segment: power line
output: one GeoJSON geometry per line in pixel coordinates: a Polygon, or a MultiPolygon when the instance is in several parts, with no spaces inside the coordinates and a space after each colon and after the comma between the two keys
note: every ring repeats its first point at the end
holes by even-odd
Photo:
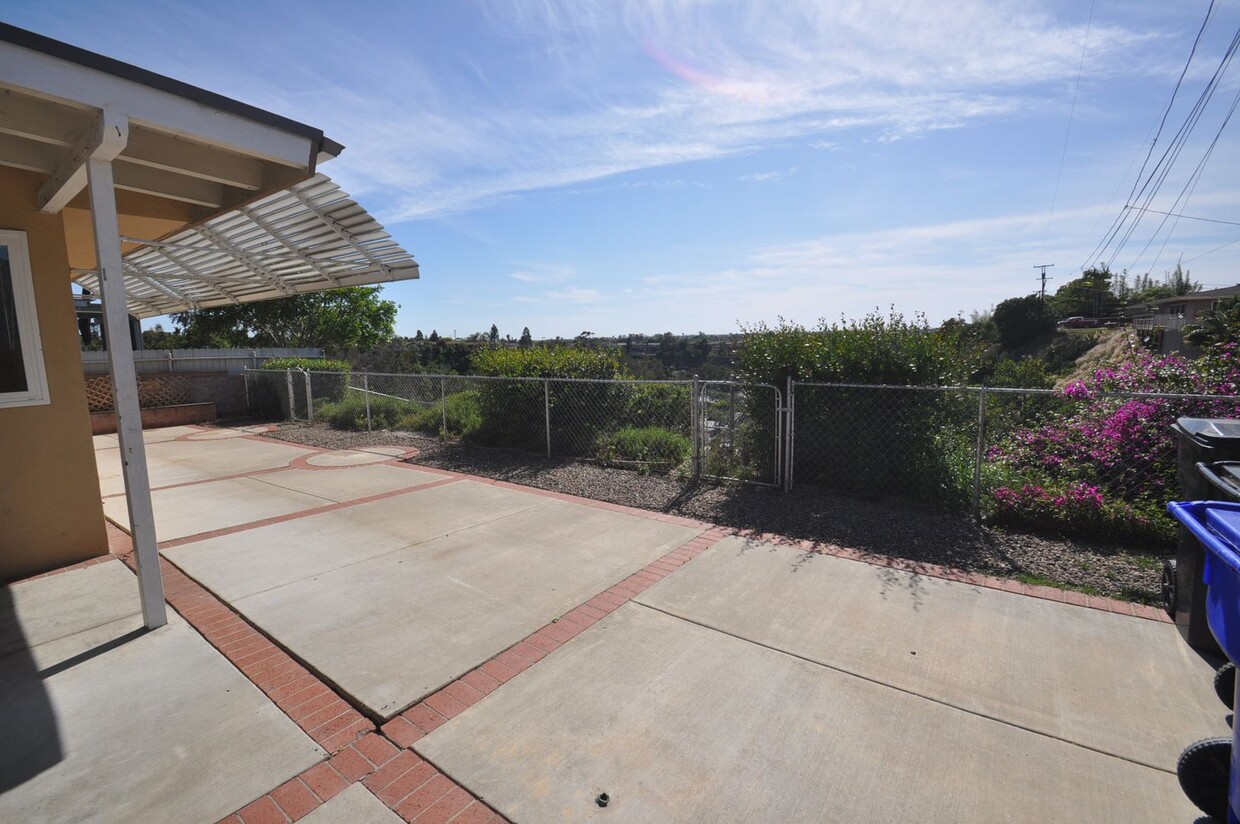
{"type": "MultiPolygon", "coordinates": [[[[1140,209],[1131,209],[1135,204],[1146,209],[1150,206],[1164,184],[1218,88],[1240,45],[1240,31],[1237,30],[1215,70],[1169,144],[1146,176],[1148,157],[1133,185],[1133,190],[1128,200],[1101,241],[1097,244],[1084,265],[1100,261],[1109,247],[1110,255],[1106,260],[1107,265],[1114,265],[1116,258],[1131,239],[1144,214],[1140,209]]],[[[1212,15],[1213,0],[1202,25],[1163,119],[1164,123],[1177,96],[1182,80],[1191,64],[1204,31],[1212,15]]],[[[1183,199],[1185,192],[1196,185],[1195,172],[1176,203],[1183,199]]],[[[1158,137],[1149,152],[1150,158],[1158,137]]],[[[1165,226],[1165,220],[1155,235],[1165,226]]],[[[1164,127],[1160,123],[1159,136],[1164,127]]]]}
{"type": "MultiPolygon", "coordinates": [[[[1211,18],[1216,0],[1211,0],[1204,19],[1195,38],[1187,59],[1161,117],[1158,127],[1141,168],[1134,180],[1133,187],[1126,201],[1126,205],[1131,203],[1160,136],[1173,106],[1185,76],[1194,58],[1198,45],[1211,18]]],[[[1118,229],[1122,222],[1125,213],[1122,209],[1111,227],[1087,257],[1082,269],[1105,249],[1105,245],[1118,229]]]]}
{"type": "Polygon", "coordinates": [[[1190,263],[1201,258],[1227,247],[1240,241],[1240,238],[1236,238],[1213,249],[1189,259],[1189,260],[1184,263],[1190,263]]]}
{"type": "MultiPolygon", "coordinates": [[[[1192,134],[1240,45],[1240,30],[1232,40],[1218,66],[1190,112],[1138,193],[1146,207],[1150,205],[1166,180],[1192,134]]],[[[1108,265],[1112,265],[1141,222],[1141,215],[1139,211],[1137,217],[1128,221],[1126,215],[1123,222],[1129,223],[1127,228],[1108,259],[1108,265]]]]}
{"type": "Polygon", "coordinates": [[[1124,208],[1174,217],[1180,219],[1184,219],[1228,225],[1240,226],[1240,222],[1186,215],[1181,213],[1168,212],[1149,208],[1133,206],[1126,206],[1124,208]]]}

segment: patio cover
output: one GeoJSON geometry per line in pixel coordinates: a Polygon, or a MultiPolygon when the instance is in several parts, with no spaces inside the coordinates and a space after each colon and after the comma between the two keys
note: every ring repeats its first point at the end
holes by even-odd
{"type": "MultiPolygon", "coordinates": [[[[292,187],[157,241],[121,236],[124,242],[145,244],[123,257],[124,282],[129,314],[142,318],[195,309],[270,299],[340,287],[381,283],[418,277],[418,264],[369,213],[322,173],[292,187]]],[[[94,293],[101,291],[97,270],[74,270],[73,281],[94,293]]]]}

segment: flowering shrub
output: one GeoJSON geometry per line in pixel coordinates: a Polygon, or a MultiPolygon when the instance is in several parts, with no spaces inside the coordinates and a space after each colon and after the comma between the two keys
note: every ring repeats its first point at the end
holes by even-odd
{"type": "Polygon", "coordinates": [[[1089,380],[1071,382],[1060,391],[1063,397],[1077,402],[1049,413],[1039,425],[1015,428],[987,451],[987,459],[1003,469],[1007,482],[991,488],[991,515],[998,521],[1103,538],[1133,538],[1169,543],[1176,535],[1172,520],[1163,512],[1166,501],[1176,497],[1176,439],[1171,427],[1178,417],[1236,417],[1240,412],[1240,402],[1230,399],[1190,401],[1172,398],[1134,397],[1122,393],[1232,395],[1240,384],[1240,370],[1234,345],[1226,345],[1193,362],[1174,355],[1160,357],[1141,350],[1124,363],[1099,368],[1089,380]]]}

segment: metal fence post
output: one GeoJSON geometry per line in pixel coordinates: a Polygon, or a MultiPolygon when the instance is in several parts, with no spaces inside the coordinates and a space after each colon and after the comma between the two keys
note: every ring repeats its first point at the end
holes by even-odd
{"type": "Polygon", "coordinates": [[[308,423],[313,424],[314,420],[313,411],[312,384],[310,371],[303,369],[306,396],[307,418],[308,423]]]}
{"type": "Polygon", "coordinates": [[[250,352],[250,356],[252,361],[252,368],[256,369],[258,368],[257,351],[252,349],[250,352]]]}
{"type": "Polygon", "coordinates": [[[795,382],[790,374],[787,378],[787,401],[785,437],[784,480],[784,491],[789,493],[793,484],[794,450],[795,436],[795,382]]]}
{"type": "Polygon", "coordinates": [[[973,517],[978,519],[980,510],[980,497],[981,471],[983,456],[985,428],[985,409],[986,387],[981,387],[979,391],[978,420],[978,428],[976,448],[972,508],[973,517]]]}
{"type": "Polygon", "coordinates": [[[295,398],[291,370],[286,369],[287,394],[288,398],[288,414],[289,420],[296,421],[295,398]]]}
{"type": "Polygon", "coordinates": [[[172,350],[168,350],[167,353],[168,364],[169,372],[175,372],[175,361],[172,350]]]}
{"type": "Polygon", "coordinates": [[[551,424],[550,411],[549,388],[549,379],[543,378],[544,392],[544,405],[545,427],[546,451],[546,458],[551,459],[551,424]]]}
{"type": "Polygon", "coordinates": [[[446,378],[441,376],[440,381],[441,407],[441,439],[445,444],[448,440],[448,432],[446,412],[446,378]]]}
{"type": "Polygon", "coordinates": [[[702,456],[701,421],[700,408],[701,400],[700,396],[701,388],[700,380],[695,376],[692,383],[691,396],[691,413],[692,417],[691,428],[692,447],[693,451],[692,462],[693,467],[692,476],[694,481],[699,480],[701,473],[702,456]]]}
{"type": "Polygon", "coordinates": [[[365,401],[367,428],[368,433],[372,432],[371,410],[370,403],[370,394],[368,380],[368,373],[363,373],[363,390],[365,401]]]}

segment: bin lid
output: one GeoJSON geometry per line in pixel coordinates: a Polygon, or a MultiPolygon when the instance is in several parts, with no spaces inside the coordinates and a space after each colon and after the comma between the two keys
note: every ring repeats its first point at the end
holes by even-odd
{"type": "Polygon", "coordinates": [[[1206,525],[1216,534],[1231,545],[1234,551],[1240,547],[1240,511],[1221,509],[1211,507],[1206,509],[1206,525]]]}
{"type": "Polygon", "coordinates": [[[1211,463],[1199,463],[1197,466],[1200,473],[1217,489],[1232,500],[1240,501],[1240,461],[1220,461],[1211,463]]]}
{"type": "Polygon", "coordinates": [[[1184,432],[1200,442],[1209,445],[1235,444],[1240,441],[1240,420],[1234,419],[1196,418],[1182,417],[1177,419],[1177,426],[1184,432]]]}

